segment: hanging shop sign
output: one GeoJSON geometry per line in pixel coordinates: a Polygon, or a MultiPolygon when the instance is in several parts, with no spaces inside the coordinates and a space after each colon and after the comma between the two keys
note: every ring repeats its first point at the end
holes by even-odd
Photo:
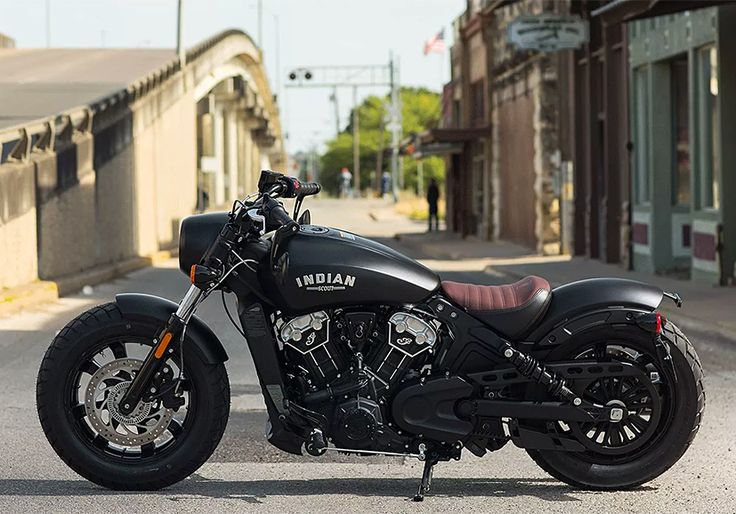
{"type": "Polygon", "coordinates": [[[568,49],[576,49],[588,41],[589,37],[588,22],[578,16],[570,15],[542,14],[538,15],[522,15],[513,20],[508,27],[508,42],[524,50],[533,50],[545,52],[550,52],[568,49]]]}

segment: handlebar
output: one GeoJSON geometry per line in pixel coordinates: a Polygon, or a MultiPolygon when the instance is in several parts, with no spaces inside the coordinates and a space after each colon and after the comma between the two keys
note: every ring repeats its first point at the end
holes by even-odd
{"type": "Polygon", "coordinates": [[[278,201],[266,195],[263,200],[262,211],[266,219],[267,226],[270,228],[274,227],[277,228],[288,225],[295,222],[278,201]]]}
{"type": "Polygon", "coordinates": [[[284,198],[301,198],[312,195],[318,194],[321,190],[321,186],[316,183],[303,183],[293,177],[287,177],[282,174],[268,170],[262,170],[259,182],[259,192],[273,195],[284,198]]]}

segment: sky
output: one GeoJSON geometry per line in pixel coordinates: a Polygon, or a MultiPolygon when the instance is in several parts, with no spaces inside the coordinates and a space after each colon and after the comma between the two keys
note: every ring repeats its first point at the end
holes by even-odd
{"type": "MultiPolygon", "coordinates": [[[[320,146],[335,134],[334,104],[330,100],[331,90],[286,88],[288,74],[293,68],[310,65],[387,64],[392,50],[398,61],[401,85],[422,86],[438,91],[449,78],[449,54],[423,56],[423,43],[444,27],[449,49],[452,36],[451,22],[465,9],[465,0],[263,0],[263,39],[264,58],[272,89],[278,93],[288,152],[294,152],[320,146]]],[[[14,38],[19,48],[46,47],[46,4],[50,6],[50,38],[52,47],[128,47],[175,48],[177,0],[0,0],[0,32],[14,38]]],[[[258,40],[257,0],[184,0],[183,35],[186,46],[191,46],[224,29],[240,28],[258,40]]],[[[340,125],[345,127],[352,105],[352,88],[338,90],[340,125]]],[[[388,88],[362,88],[358,90],[358,100],[370,94],[386,94],[388,88]]]]}

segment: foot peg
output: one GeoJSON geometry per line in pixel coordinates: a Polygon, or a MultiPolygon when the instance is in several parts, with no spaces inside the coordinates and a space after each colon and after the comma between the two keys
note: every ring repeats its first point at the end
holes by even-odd
{"type": "Polygon", "coordinates": [[[318,429],[314,429],[311,433],[307,442],[305,446],[305,450],[312,456],[320,456],[324,454],[327,449],[327,445],[323,435],[322,431],[318,429]]]}

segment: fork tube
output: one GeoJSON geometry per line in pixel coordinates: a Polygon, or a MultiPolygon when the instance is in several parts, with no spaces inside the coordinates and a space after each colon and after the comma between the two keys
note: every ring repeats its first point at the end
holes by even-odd
{"type": "MultiPolygon", "coordinates": [[[[169,345],[178,338],[189,321],[203,295],[203,291],[192,284],[176,310],[154,340],[154,346],[148,354],[143,364],[124,395],[120,401],[119,409],[124,415],[132,412],[144,394],[154,376],[165,362],[165,355],[173,353],[174,348],[169,345]]],[[[156,393],[153,389],[150,393],[156,393]]]]}

